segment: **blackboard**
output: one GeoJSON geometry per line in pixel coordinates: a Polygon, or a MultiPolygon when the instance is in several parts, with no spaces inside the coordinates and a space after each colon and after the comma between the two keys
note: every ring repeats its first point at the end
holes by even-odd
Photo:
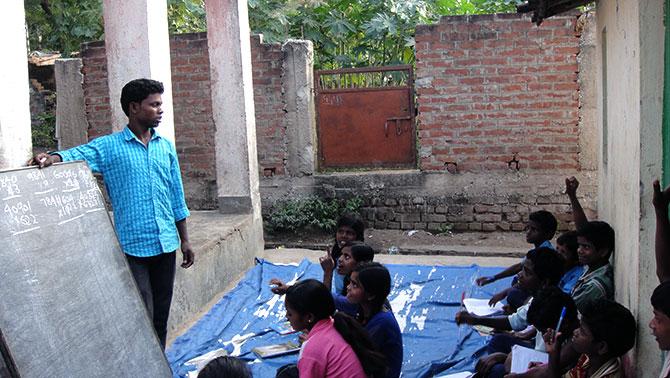
{"type": "Polygon", "coordinates": [[[98,186],[86,164],[81,162],[59,164],[43,169],[32,167],[0,172],[0,330],[12,362],[21,378],[44,377],[170,377],[171,371],[157,339],[120,247],[98,186]]]}

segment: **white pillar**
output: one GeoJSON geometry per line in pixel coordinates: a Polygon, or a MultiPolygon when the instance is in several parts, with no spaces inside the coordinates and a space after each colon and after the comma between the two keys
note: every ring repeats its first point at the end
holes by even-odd
{"type": "Polygon", "coordinates": [[[32,153],[30,106],[29,85],[26,40],[25,18],[24,5],[23,1],[4,2],[0,14],[0,49],[3,53],[3,57],[0,61],[0,168],[9,168],[24,165],[32,153]]]}
{"type": "Polygon", "coordinates": [[[208,40],[213,117],[216,129],[215,137],[216,155],[217,185],[220,211],[227,213],[242,213],[259,212],[258,172],[257,165],[255,115],[253,95],[250,38],[247,9],[247,2],[243,0],[206,0],[208,40]]]}
{"type": "Polygon", "coordinates": [[[127,118],[120,106],[121,89],[129,81],[139,78],[147,78],[161,81],[164,85],[165,91],[162,96],[164,112],[161,123],[158,129],[161,135],[174,142],[174,126],[169,39],[167,19],[167,2],[163,0],[103,0],[103,10],[105,30],[105,44],[107,60],[109,95],[112,112],[112,127],[114,131],[123,129],[127,123],[127,118]]]}

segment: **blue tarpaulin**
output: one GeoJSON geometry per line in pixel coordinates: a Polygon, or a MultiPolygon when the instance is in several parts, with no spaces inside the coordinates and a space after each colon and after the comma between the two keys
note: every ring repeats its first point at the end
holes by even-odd
{"type": "MultiPolygon", "coordinates": [[[[457,327],[453,318],[460,309],[461,296],[465,292],[467,297],[486,298],[509,285],[511,280],[502,280],[482,288],[475,286],[474,279],[481,275],[492,275],[502,269],[481,267],[474,265],[465,267],[447,266],[388,265],[393,285],[389,300],[403,335],[404,353],[402,377],[430,377],[436,374],[452,373],[472,369],[487,340],[468,326],[457,327]]],[[[297,265],[274,264],[261,259],[231,292],[227,293],[219,302],[188,331],[176,339],[166,353],[175,377],[184,377],[195,367],[184,364],[189,360],[221,347],[232,355],[248,361],[254,377],[274,377],[277,367],[297,362],[297,354],[288,355],[260,360],[251,350],[255,347],[297,340],[297,334],[281,335],[271,328],[285,322],[284,297],[271,293],[269,285],[270,279],[275,277],[287,282],[310,278],[322,279],[321,267],[306,260],[297,265]]]]}

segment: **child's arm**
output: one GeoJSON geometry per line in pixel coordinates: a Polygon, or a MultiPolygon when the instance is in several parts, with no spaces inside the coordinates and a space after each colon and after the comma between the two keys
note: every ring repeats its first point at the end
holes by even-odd
{"type": "Polygon", "coordinates": [[[509,293],[512,289],[512,287],[509,287],[493,295],[489,302],[488,301],[489,306],[493,307],[497,303],[506,298],[509,293]]]}
{"type": "Polygon", "coordinates": [[[566,188],[565,191],[569,198],[571,203],[573,218],[577,231],[578,230],[584,227],[588,221],[583,209],[577,197],[576,191],[579,185],[579,181],[573,176],[565,179],[566,188]]]}
{"type": "Polygon", "coordinates": [[[500,330],[511,330],[512,328],[507,316],[503,316],[489,317],[483,317],[470,313],[466,311],[461,311],[456,314],[455,320],[458,325],[464,324],[475,325],[481,325],[491,327],[500,330]]]}
{"type": "Polygon", "coordinates": [[[281,295],[285,294],[289,287],[289,286],[285,285],[282,281],[276,278],[273,278],[270,280],[271,290],[273,293],[281,295]]]}
{"type": "Polygon", "coordinates": [[[562,340],[560,332],[556,333],[553,329],[548,329],[543,335],[546,350],[549,356],[548,362],[547,377],[554,378],[559,378],[561,375],[561,367],[560,363],[561,351],[561,342],[562,340]]]}
{"type": "Polygon", "coordinates": [[[483,286],[501,279],[518,274],[522,268],[522,262],[515,264],[498,273],[493,276],[485,277],[479,277],[476,281],[478,286],[483,286]]]}
{"type": "Polygon", "coordinates": [[[668,218],[668,206],[670,202],[670,186],[663,191],[661,191],[659,180],[653,181],[653,205],[655,209],[656,217],[655,251],[656,261],[656,271],[658,279],[661,283],[670,280],[670,222],[668,218]]]}
{"type": "Polygon", "coordinates": [[[328,249],[326,256],[319,257],[319,261],[324,273],[323,276],[323,283],[331,292],[332,288],[333,271],[335,267],[335,263],[331,256],[331,249],[328,249]]]}

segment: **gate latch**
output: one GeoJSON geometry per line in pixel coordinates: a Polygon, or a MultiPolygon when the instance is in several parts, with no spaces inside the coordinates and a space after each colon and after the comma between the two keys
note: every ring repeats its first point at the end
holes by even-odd
{"type": "Polygon", "coordinates": [[[397,136],[400,136],[403,132],[404,131],[402,125],[400,121],[411,121],[412,118],[409,116],[405,116],[407,117],[398,117],[388,118],[386,121],[384,125],[384,131],[385,137],[389,138],[388,137],[388,126],[389,122],[394,122],[395,124],[395,132],[397,136]]]}

